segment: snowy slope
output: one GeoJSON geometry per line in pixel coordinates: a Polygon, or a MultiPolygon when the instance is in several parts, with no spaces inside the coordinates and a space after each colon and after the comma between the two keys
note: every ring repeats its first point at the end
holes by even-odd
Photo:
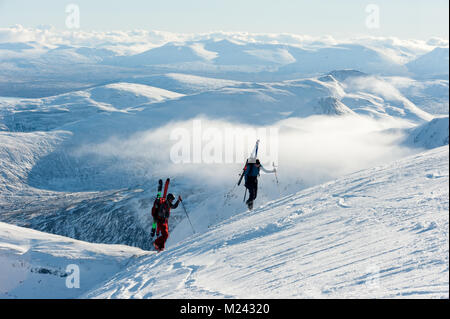
{"type": "Polygon", "coordinates": [[[313,74],[322,73],[336,69],[355,69],[364,72],[376,74],[402,74],[406,71],[405,67],[380,51],[377,51],[359,44],[342,44],[313,50],[306,50],[293,48],[289,50],[296,62],[280,67],[279,73],[308,74],[313,74]]]}
{"type": "MultiPolygon", "coordinates": [[[[238,82],[175,74],[154,78],[163,88],[131,83],[116,83],[42,99],[0,99],[0,127],[7,131],[28,132],[58,130],[69,131],[71,135],[45,156],[41,157],[31,169],[28,182],[35,187],[57,190],[98,190],[124,188],[147,182],[143,177],[150,168],[146,162],[139,163],[144,172],[133,173],[122,167],[130,159],[126,158],[119,164],[116,158],[99,154],[88,156],[79,150],[85,148],[95,148],[114,139],[131,141],[140,138],[138,133],[170,126],[170,122],[185,121],[204,117],[249,125],[273,125],[279,121],[291,118],[304,118],[314,115],[368,115],[376,119],[404,119],[416,124],[431,120],[431,115],[423,112],[397,91],[387,95],[383,89],[397,90],[379,78],[372,78],[352,70],[340,70],[321,77],[270,83],[238,82]],[[171,91],[175,87],[196,91],[185,95],[171,91]]],[[[138,154],[146,153],[150,146],[136,145],[138,154]]]]}
{"type": "Polygon", "coordinates": [[[145,254],[142,250],[126,246],[115,245],[93,244],[23,228],[3,223],[0,223],[0,298],[75,298],[95,287],[124,267],[134,259],[145,254]],[[69,288],[77,282],[70,276],[75,273],[71,265],[75,265],[79,271],[79,288],[69,288]],[[69,286],[65,285],[68,279],[69,286]]]}
{"type": "Polygon", "coordinates": [[[120,112],[124,113],[136,111],[136,107],[142,104],[148,104],[160,102],[169,99],[176,99],[184,96],[178,93],[158,88],[140,84],[128,83],[114,83],[107,85],[93,88],[40,99],[0,99],[0,119],[7,128],[11,131],[45,131],[52,130],[67,124],[85,120],[92,116],[101,113],[109,113],[120,112]]]}
{"type": "Polygon", "coordinates": [[[114,83],[108,85],[95,88],[88,90],[90,94],[90,98],[99,103],[104,103],[108,105],[111,105],[119,109],[130,109],[138,105],[142,104],[160,102],[169,99],[174,99],[182,97],[184,95],[159,88],[145,85],[130,83],[114,83]]]}
{"type": "Polygon", "coordinates": [[[366,114],[375,118],[386,117],[397,117],[406,118],[416,122],[428,121],[432,119],[432,116],[418,107],[401,93],[397,88],[388,81],[380,77],[372,76],[351,70],[338,70],[330,73],[330,77],[340,79],[340,83],[347,94],[342,99],[342,103],[346,104],[354,111],[360,114],[366,114]]]}
{"type": "MultiPolygon", "coordinates": [[[[349,125],[365,132],[381,130],[379,126],[359,116],[368,112],[375,118],[393,118],[397,115],[412,122],[423,122],[422,112],[398,112],[392,116],[388,113],[395,101],[403,97],[383,97],[351,88],[351,79],[368,76],[352,70],[341,70],[316,78],[269,83],[238,82],[183,75],[166,75],[158,79],[173,79],[168,84],[199,91],[185,95],[147,85],[122,82],[42,99],[3,99],[0,118],[6,132],[0,132],[0,166],[4,168],[0,178],[0,221],[93,242],[128,244],[146,249],[151,247],[148,238],[150,220],[149,211],[157,179],[168,175],[174,179],[173,190],[186,196],[190,209],[208,215],[208,226],[235,214],[232,210],[222,214],[207,214],[232,186],[231,174],[237,174],[240,165],[215,167],[210,165],[182,167],[170,164],[169,148],[173,143],[168,136],[175,126],[192,129],[192,119],[202,119],[204,127],[222,128],[239,123],[252,126],[273,125],[294,135],[295,146],[286,145],[279,158],[285,168],[280,173],[284,181],[284,194],[334,178],[351,170],[355,166],[360,169],[405,155],[405,151],[398,152],[388,145],[392,138],[384,135],[382,148],[373,140],[337,133],[349,125]],[[310,115],[326,115],[333,119],[343,119],[335,129],[335,123],[323,118],[324,124],[312,128],[308,124],[310,115]],[[351,146],[355,139],[361,141],[360,147],[369,142],[376,147],[362,156],[351,146]],[[292,159],[288,169],[293,152],[300,154],[301,160],[292,159]],[[317,151],[317,144],[330,151],[317,151]],[[336,140],[330,145],[330,133],[336,140]],[[348,155],[344,158],[340,155],[344,149],[348,155]],[[342,158],[334,164],[332,158],[342,158]],[[298,117],[305,120],[298,124],[298,117]]],[[[259,195],[261,200],[273,199],[281,191],[265,185],[259,195]]],[[[171,227],[175,227],[184,217],[182,212],[176,212],[171,220],[171,227]]],[[[184,233],[176,238],[184,239],[184,233]]]]}
{"type": "Polygon", "coordinates": [[[412,102],[423,110],[431,114],[442,115],[449,114],[449,81],[441,79],[429,80],[424,80],[399,77],[389,77],[385,79],[395,87],[407,98],[412,102]]]}
{"type": "Polygon", "coordinates": [[[108,135],[113,127],[103,126],[102,130],[98,129],[99,122],[121,122],[120,127],[128,126],[132,130],[153,128],[169,121],[183,120],[203,115],[209,118],[231,120],[243,123],[268,124],[290,117],[305,117],[324,114],[329,115],[362,114],[378,119],[401,118],[417,123],[431,120],[432,116],[419,108],[387,81],[353,70],[338,70],[319,77],[268,83],[230,81],[189,75],[169,74],[151,77],[137,78],[138,82],[153,85],[120,82],[88,89],[40,99],[0,99],[0,129],[14,131],[45,131],[61,128],[76,132],[87,132],[90,138],[94,138],[90,132],[97,131],[95,135],[108,135]]]}
{"type": "Polygon", "coordinates": [[[205,233],[196,235],[171,247],[165,252],[143,257],[107,281],[100,287],[84,294],[90,298],[347,298],[449,298],[448,233],[449,203],[448,182],[449,157],[448,147],[443,147],[383,166],[358,172],[333,181],[266,204],[250,213],[245,211],[218,225],[205,233]]]}
{"type": "Polygon", "coordinates": [[[449,68],[449,47],[444,48],[438,47],[431,51],[406,64],[409,71],[421,77],[431,77],[435,76],[442,77],[446,75],[448,80],[449,68]]]}
{"type": "Polygon", "coordinates": [[[137,76],[126,80],[135,83],[139,83],[152,86],[160,87],[170,91],[186,94],[191,94],[220,89],[226,87],[230,87],[237,86],[243,82],[199,76],[189,74],[175,73],[168,73],[166,74],[160,74],[148,76],[137,76]]]}
{"type": "Polygon", "coordinates": [[[437,118],[430,121],[419,126],[409,130],[409,135],[404,143],[409,146],[415,147],[419,147],[429,149],[449,144],[449,116],[437,118]]]}
{"type": "Polygon", "coordinates": [[[54,131],[56,132],[36,132],[30,133],[0,132],[0,165],[1,169],[0,180],[0,192],[3,196],[15,194],[17,195],[26,188],[28,174],[40,159],[53,152],[62,141],[72,135],[68,132],[54,131]]]}
{"type": "MultiPolygon", "coordinates": [[[[0,221],[91,242],[115,244],[119,243],[148,249],[152,247],[149,238],[151,223],[150,209],[155,192],[153,178],[147,175],[142,176],[150,185],[136,186],[138,175],[118,174],[115,166],[97,166],[99,170],[104,172],[103,185],[95,183],[98,177],[89,175],[94,172],[89,166],[93,164],[88,161],[84,163],[76,162],[76,155],[73,163],[68,160],[68,156],[60,158],[61,162],[52,161],[52,154],[62,155],[57,150],[73,136],[70,132],[64,131],[26,133],[16,132],[0,132],[0,221]],[[85,188],[90,186],[96,188],[92,191],[79,192],[67,189],[71,187],[85,188]],[[114,189],[114,183],[119,183],[128,187],[121,189],[114,189]],[[48,187],[41,187],[49,179],[48,187]],[[54,191],[55,188],[67,191],[54,191]],[[38,168],[39,172],[33,172],[38,168]]],[[[183,217],[174,213],[171,219],[171,227],[179,223],[183,217]]],[[[186,189],[192,191],[198,188],[194,185],[182,185],[186,189]]],[[[131,161],[125,161],[129,165],[131,161]]]]}
{"type": "Polygon", "coordinates": [[[127,56],[114,56],[103,61],[103,63],[118,66],[135,67],[158,66],[168,70],[201,71],[223,74],[229,72],[244,72],[248,73],[264,71],[272,72],[278,75],[298,75],[309,76],[329,71],[333,69],[350,68],[372,73],[399,74],[407,72],[405,67],[387,55],[383,54],[381,50],[374,50],[366,46],[355,44],[344,44],[324,46],[319,44],[315,47],[305,48],[297,46],[272,43],[259,43],[222,39],[220,40],[206,40],[168,43],[139,54],[127,56]]]}

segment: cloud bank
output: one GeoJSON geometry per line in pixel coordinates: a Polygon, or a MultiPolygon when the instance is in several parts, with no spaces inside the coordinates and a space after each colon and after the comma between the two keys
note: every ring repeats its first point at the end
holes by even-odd
{"type": "MultiPolygon", "coordinates": [[[[391,128],[411,127],[408,122],[399,120],[383,121],[355,115],[338,117],[316,116],[305,119],[294,118],[281,121],[270,127],[277,129],[277,136],[272,141],[269,129],[247,125],[238,125],[228,122],[201,118],[202,130],[200,135],[202,152],[224,150],[232,140],[226,140],[222,134],[222,139],[214,140],[209,132],[213,130],[223,133],[230,129],[244,131],[263,132],[267,133],[255,136],[261,140],[259,155],[261,161],[267,168],[271,168],[273,161],[279,168],[279,177],[288,193],[336,178],[345,174],[392,161],[410,154],[414,152],[398,144],[404,135],[398,130],[392,132],[391,128]]],[[[111,163],[112,158],[118,164],[114,167],[140,178],[144,176],[150,180],[158,176],[176,176],[195,185],[202,185],[210,189],[218,189],[224,191],[235,183],[246,157],[253,148],[255,137],[251,135],[244,135],[235,137],[246,141],[241,145],[245,150],[244,155],[236,148],[232,163],[225,162],[225,154],[221,153],[222,162],[206,163],[204,159],[199,163],[174,162],[171,153],[176,145],[185,143],[186,149],[190,150],[190,158],[194,158],[195,128],[192,121],[183,121],[169,124],[157,129],[138,133],[125,139],[112,138],[103,143],[94,145],[84,145],[77,150],[77,157],[93,155],[99,160],[111,163]],[[181,130],[188,132],[188,138],[184,140],[173,134],[174,130],[181,130]]]]}
{"type": "Polygon", "coordinates": [[[6,28],[0,28],[0,43],[21,42],[34,42],[47,46],[70,45],[94,47],[106,47],[113,48],[122,54],[136,54],[157,46],[172,42],[200,41],[213,39],[218,41],[225,39],[232,41],[246,43],[256,43],[277,44],[297,46],[305,48],[311,48],[323,46],[331,46],[341,44],[360,44],[379,50],[397,60],[408,59],[408,55],[414,56],[428,52],[437,47],[449,47],[448,39],[432,38],[428,40],[402,39],[391,37],[374,37],[370,36],[364,37],[338,39],[329,35],[317,37],[306,35],[283,33],[259,33],[237,32],[225,32],[221,31],[205,33],[179,33],[151,30],[107,31],[58,30],[51,26],[43,26],[35,28],[27,28],[20,25],[16,25],[6,28]]]}

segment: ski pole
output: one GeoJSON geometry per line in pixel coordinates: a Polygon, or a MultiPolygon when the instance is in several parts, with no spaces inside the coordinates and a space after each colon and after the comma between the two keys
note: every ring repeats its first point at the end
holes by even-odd
{"type": "Polygon", "coordinates": [[[274,162],[273,161],[273,166],[275,170],[275,174],[277,186],[280,196],[281,198],[281,192],[280,190],[279,183],[277,175],[276,167],[274,162]]]}
{"type": "Polygon", "coordinates": [[[181,202],[182,206],[186,214],[188,220],[192,228],[194,235],[195,233],[195,231],[193,226],[191,222],[188,214],[184,204],[182,200],[181,202]]]}
{"type": "Polygon", "coordinates": [[[247,189],[246,187],[244,195],[244,199],[243,202],[245,202],[247,190],[247,189]]]}
{"type": "Polygon", "coordinates": [[[234,184],[233,188],[228,192],[224,195],[225,198],[223,206],[224,208],[228,202],[228,201],[232,195],[234,191],[237,186],[237,184],[234,184]]]}

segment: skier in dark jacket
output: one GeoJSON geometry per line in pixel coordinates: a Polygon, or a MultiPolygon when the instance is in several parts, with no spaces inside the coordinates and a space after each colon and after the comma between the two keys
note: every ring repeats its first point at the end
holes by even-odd
{"type": "Polygon", "coordinates": [[[171,208],[176,209],[182,200],[180,195],[174,205],[173,202],[175,198],[173,194],[169,193],[166,198],[166,200],[161,203],[156,205],[155,209],[152,210],[152,215],[154,219],[157,223],[157,233],[159,237],[154,241],[154,245],[155,249],[159,252],[164,250],[166,242],[169,236],[168,221],[170,216],[170,212],[171,208]]]}
{"type": "Polygon", "coordinates": [[[245,186],[249,192],[249,197],[246,203],[250,211],[253,207],[253,203],[257,196],[258,186],[258,179],[257,179],[259,175],[261,170],[266,173],[275,173],[277,169],[269,170],[265,169],[260,163],[259,159],[250,158],[247,163],[247,165],[244,171],[245,182],[245,186]]]}

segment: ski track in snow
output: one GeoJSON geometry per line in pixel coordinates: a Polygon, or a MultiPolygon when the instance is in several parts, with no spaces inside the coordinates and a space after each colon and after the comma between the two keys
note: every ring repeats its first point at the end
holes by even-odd
{"type": "Polygon", "coordinates": [[[444,147],[380,167],[359,172],[269,203],[253,211],[238,214],[203,234],[193,236],[162,253],[145,256],[114,276],[100,288],[87,293],[82,297],[107,298],[368,298],[448,298],[448,147],[444,147]],[[430,172],[439,172],[439,178],[430,178],[430,172]]]}

